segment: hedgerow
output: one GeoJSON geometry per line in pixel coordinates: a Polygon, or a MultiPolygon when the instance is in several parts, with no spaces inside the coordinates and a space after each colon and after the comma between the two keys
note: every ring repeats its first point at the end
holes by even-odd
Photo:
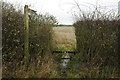
{"type": "MultiPolygon", "coordinates": [[[[19,76],[21,75],[16,75],[15,71],[21,66],[24,66],[24,47],[24,16],[23,11],[19,9],[16,9],[12,4],[4,2],[2,2],[2,47],[3,45],[2,51],[3,73],[3,77],[12,77],[19,76]]],[[[51,26],[56,23],[56,20],[54,16],[47,14],[34,14],[32,12],[30,16],[29,14],[29,50],[30,58],[29,62],[33,64],[35,64],[35,66],[41,65],[42,61],[41,59],[43,59],[45,54],[50,55],[52,48],[52,28],[51,26]]]]}

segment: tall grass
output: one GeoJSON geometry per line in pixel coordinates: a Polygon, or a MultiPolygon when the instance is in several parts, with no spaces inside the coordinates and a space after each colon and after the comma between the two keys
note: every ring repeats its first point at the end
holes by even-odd
{"type": "Polygon", "coordinates": [[[70,49],[71,51],[75,50],[76,46],[75,32],[75,31],[74,27],[70,27],[62,26],[63,27],[59,26],[61,27],[55,27],[53,28],[54,34],[53,39],[54,45],[54,49],[57,50],[69,51],[70,49]]]}

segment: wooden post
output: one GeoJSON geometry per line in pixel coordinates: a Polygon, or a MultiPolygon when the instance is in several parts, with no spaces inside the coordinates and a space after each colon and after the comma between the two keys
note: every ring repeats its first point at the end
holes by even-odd
{"type": "Polygon", "coordinates": [[[28,13],[28,5],[25,5],[24,10],[24,62],[27,70],[29,63],[29,25],[28,18],[29,20],[28,13]]]}
{"type": "Polygon", "coordinates": [[[28,5],[25,5],[24,8],[24,63],[26,67],[26,69],[28,69],[29,61],[29,18],[28,13],[32,13],[36,14],[36,11],[33,10],[28,8],[28,5]]]}

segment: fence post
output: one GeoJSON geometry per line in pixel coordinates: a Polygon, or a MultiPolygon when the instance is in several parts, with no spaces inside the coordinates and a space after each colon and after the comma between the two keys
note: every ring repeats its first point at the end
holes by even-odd
{"type": "Polygon", "coordinates": [[[24,61],[25,65],[26,69],[27,68],[29,63],[29,38],[28,40],[29,36],[29,28],[28,15],[28,5],[25,5],[24,10],[24,59],[25,63],[24,61]]]}

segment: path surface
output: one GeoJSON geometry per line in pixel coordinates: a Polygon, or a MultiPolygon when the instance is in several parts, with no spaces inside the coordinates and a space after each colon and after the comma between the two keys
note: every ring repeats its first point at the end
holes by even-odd
{"type": "MultiPolygon", "coordinates": [[[[53,39],[55,43],[56,46],[58,47],[62,47],[63,49],[61,50],[65,49],[65,51],[68,50],[66,51],[73,50],[77,47],[75,47],[76,41],[75,32],[74,27],[55,27],[53,28],[54,34],[54,35],[53,39]]],[[[68,63],[69,63],[70,59],[67,58],[71,56],[70,55],[65,53],[62,55],[61,63],[60,64],[61,72],[64,73],[66,72],[68,63]]],[[[65,76],[65,74],[62,75],[65,76]]],[[[60,50],[59,48],[58,50],[60,50]]]]}

